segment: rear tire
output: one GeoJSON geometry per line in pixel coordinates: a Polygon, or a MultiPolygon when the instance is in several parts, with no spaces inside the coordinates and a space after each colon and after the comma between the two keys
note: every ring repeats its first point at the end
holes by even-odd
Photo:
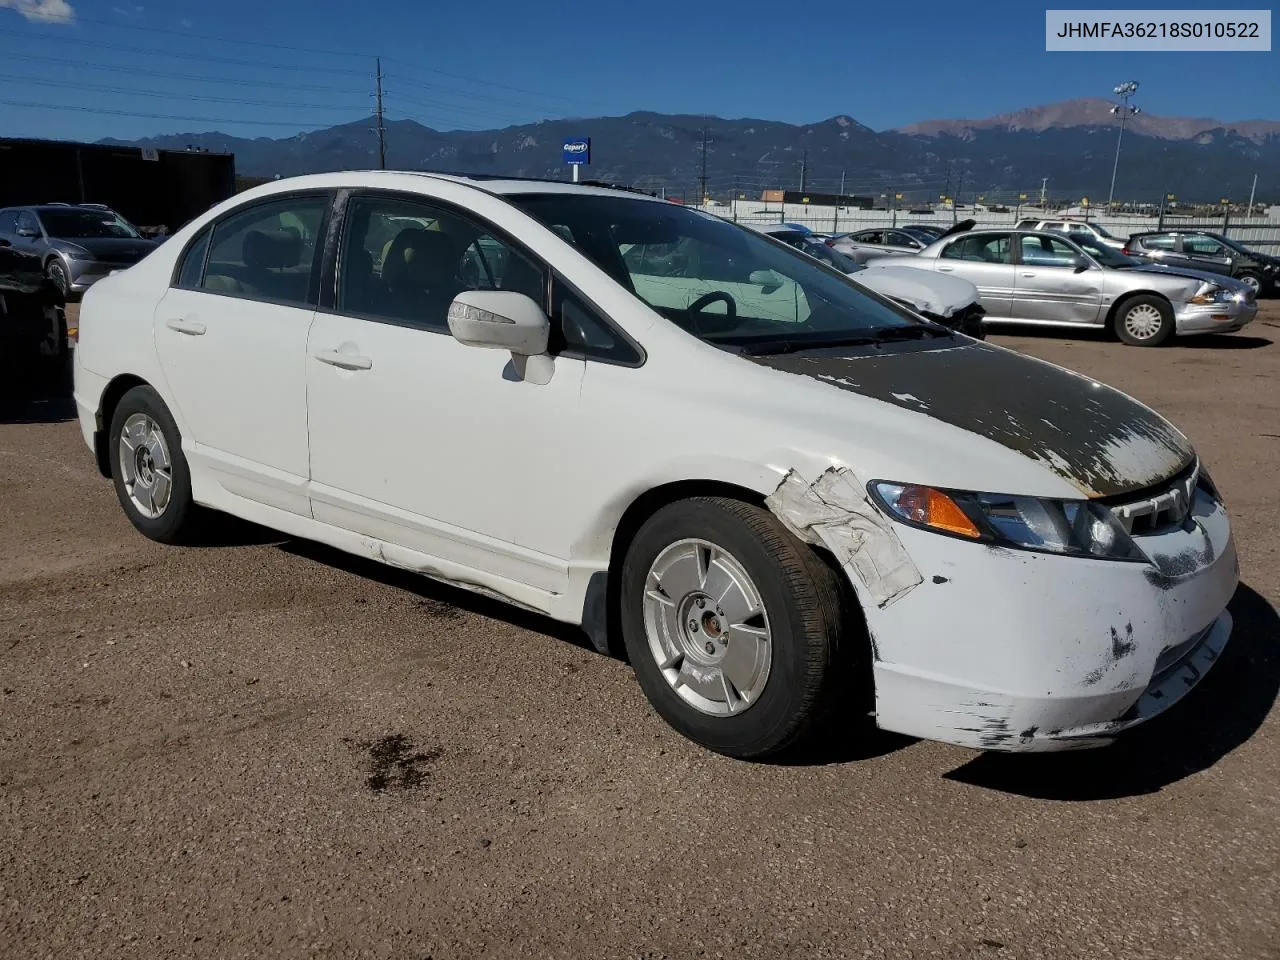
{"type": "Polygon", "coordinates": [[[1168,301],[1153,295],[1137,295],[1122,301],[1117,308],[1114,316],[1113,327],[1116,334],[1123,342],[1130,345],[1151,347],[1163,345],[1174,333],[1176,324],[1172,308],[1168,301]]]}
{"type": "Polygon", "coordinates": [[[132,524],[149,539],[168,544],[190,543],[196,540],[202,511],[192,500],[189,469],[181,448],[181,435],[169,411],[157,392],[149,386],[137,386],[124,393],[114,412],[106,441],[112,477],[120,503],[132,524]]]}
{"type": "Polygon", "coordinates": [[[837,674],[836,656],[843,623],[839,575],[785,529],[767,509],[726,498],[705,497],[678,501],[659,510],[639,529],[627,552],[621,574],[622,633],[637,679],[656,711],[678,732],[713,751],[739,758],[762,758],[792,748],[829,712],[837,674]]]}

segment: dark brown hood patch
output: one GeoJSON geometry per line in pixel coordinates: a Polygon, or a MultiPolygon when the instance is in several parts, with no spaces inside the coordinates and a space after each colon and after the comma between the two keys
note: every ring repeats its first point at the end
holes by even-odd
{"type": "Polygon", "coordinates": [[[778,370],[811,377],[863,396],[922,413],[998,443],[1038,461],[1092,497],[1114,496],[1157,484],[1187,466],[1195,455],[1187,440],[1167,421],[1118,391],[1050,364],[980,342],[942,349],[873,351],[835,356],[818,353],[751,357],[754,361],[778,370]]]}

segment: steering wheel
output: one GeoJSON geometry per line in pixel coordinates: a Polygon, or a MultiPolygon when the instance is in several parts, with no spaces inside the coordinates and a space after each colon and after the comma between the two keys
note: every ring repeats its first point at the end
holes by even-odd
{"type": "Polygon", "coordinates": [[[736,319],[736,302],[732,296],[722,291],[713,291],[700,297],[690,304],[686,311],[692,328],[697,331],[698,325],[697,315],[707,306],[716,301],[724,302],[726,306],[726,319],[731,322],[736,319]]]}

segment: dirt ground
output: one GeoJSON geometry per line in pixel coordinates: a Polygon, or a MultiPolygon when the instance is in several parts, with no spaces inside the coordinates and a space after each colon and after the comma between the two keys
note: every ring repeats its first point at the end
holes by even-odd
{"type": "Polygon", "coordinates": [[[685,742],[654,715],[625,664],[594,655],[578,631],[324,549],[236,526],[229,546],[167,549],[136,535],[82,443],[65,398],[30,398],[0,420],[0,957],[321,957],[862,958],[1280,958],[1280,620],[1273,605],[1280,599],[1280,300],[1246,332],[1145,351],[1090,336],[1020,335],[992,339],[1086,372],[1129,392],[1173,419],[1193,439],[1227,498],[1239,543],[1243,583],[1232,605],[1237,630],[1221,663],[1181,706],[1102,752],[1025,758],[990,755],[892,736],[832,735],[786,766],[731,762],[685,742]]]}

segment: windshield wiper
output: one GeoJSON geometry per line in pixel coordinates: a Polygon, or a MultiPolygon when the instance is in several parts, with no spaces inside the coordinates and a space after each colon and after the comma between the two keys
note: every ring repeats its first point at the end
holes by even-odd
{"type": "Polygon", "coordinates": [[[851,336],[847,337],[836,337],[819,340],[764,340],[739,345],[739,352],[749,356],[783,354],[806,350],[822,349],[841,346],[872,345],[881,342],[877,336],[851,336]]]}
{"type": "Polygon", "coordinates": [[[952,331],[946,328],[937,329],[929,326],[917,325],[898,327],[880,328],[873,331],[872,336],[875,342],[886,342],[890,341],[923,339],[927,337],[949,337],[953,335],[952,331]]]}

